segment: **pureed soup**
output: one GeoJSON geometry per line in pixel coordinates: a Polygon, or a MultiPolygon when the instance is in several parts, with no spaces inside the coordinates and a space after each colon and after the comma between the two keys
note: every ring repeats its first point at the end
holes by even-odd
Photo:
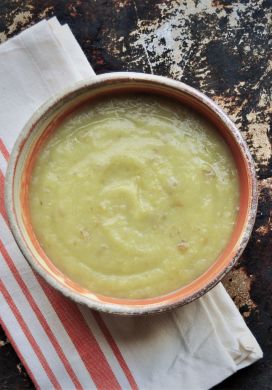
{"type": "Polygon", "coordinates": [[[58,268],[72,280],[94,292],[114,297],[129,298],[149,298],[170,292],[189,283],[205,272],[216,259],[229,240],[236,221],[239,199],[238,174],[231,154],[227,146],[212,124],[192,110],[179,103],[158,96],[134,94],[102,99],[88,104],[67,117],[45,143],[35,163],[30,183],[29,194],[30,213],[34,230],[40,244],[47,255],[58,268]]]}

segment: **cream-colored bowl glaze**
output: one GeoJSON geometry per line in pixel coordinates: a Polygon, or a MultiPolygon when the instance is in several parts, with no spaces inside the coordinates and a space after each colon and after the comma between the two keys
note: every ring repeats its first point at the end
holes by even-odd
{"type": "Polygon", "coordinates": [[[238,259],[248,240],[255,220],[257,201],[256,182],[254,165],[246,145],[239,132],[230,120],[214,102],[196,90],[182,83],[158,76],[130,73],[117,73],[97,76],[92,79],[75,85],[47,103],[36,112],[24,128],[14,147],[9,163],[6,179],[6,206],[13,234],[19,246],[27,259],[36,271],[40,273],[50,284],[67,296],[94,309],[121,314],[141,314],[161,311],[187,303],[201,296],[221,280],[238,259]],[[239,176],[240,194],[240,207],[236,225],[227,246],[210,268],[193,282],[171,293],[161,296],[145,299],[125,299],[106,297],[87,290],[61,273],[45,254],[35,236],[30,221],[28,203],[28,188],[30,175],[35,157],[44,141],[58,125],[66,115],[87,101],[92,101],[100,96],[120,94],[135,91],[156,94],[173,98],[191,107],[205,116],[213,123],[224,138],[228,145],[235,161],[239,176]]]}

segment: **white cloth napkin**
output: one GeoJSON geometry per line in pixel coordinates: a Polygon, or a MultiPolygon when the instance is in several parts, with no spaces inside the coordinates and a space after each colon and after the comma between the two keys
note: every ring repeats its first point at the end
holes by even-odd
{"type": "MultiPolygon", "coordinates": [[[[164,314],[139,318],[124,318],[96,313],[63,297],[37,277],[19,251],[9,231],[3,204],[3,193],[1,193],[0,246],[0,314],[1,322],[35,384],[43,389],[60,388],[107,388],[174,389],[208,389],[240,369],[249,365],[262,357],[262,351],[221,283],[200,299],[186,306],[164,314]]],[[[22,127],[36,109],[49,98],[70,84],[95,75],[85,56],[67,25],[63,26],[54,18],[39,23],[0,46],[0,125],[1,149],[0,168],[5,173],[8,155],[22,127]]]]}

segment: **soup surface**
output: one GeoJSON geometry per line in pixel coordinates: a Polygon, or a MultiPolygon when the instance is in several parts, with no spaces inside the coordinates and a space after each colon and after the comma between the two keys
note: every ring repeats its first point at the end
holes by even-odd
{"type": "Polygon", "coordinates": [[[33,169],[29,191],[29,200],[32,223],[37,237],[45,252],[62,272],[78,283],[94,292],[115,297],[132,298],[147,298],[170,292],[191,282],[208,269],[228,242],[236,220],[239,198],[238,178],[236,168],[227,146],[211,124],[193,111],[168,99],[144,95],[129,95],[103,99],[97,102],[87,105],[69,116],[46,142],[41,151],[33,169]]]}

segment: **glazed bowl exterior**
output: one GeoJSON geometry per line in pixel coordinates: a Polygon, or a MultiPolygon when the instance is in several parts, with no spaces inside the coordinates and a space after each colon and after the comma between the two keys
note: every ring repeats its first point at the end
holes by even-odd
{"type": "Polygon", "coordinates": [[[162,311],[186,304],[198,298],[214,287],[234,265],[245,247],[250,236],[256,216],[257,200],[256,181],[254,164],[247,147],[240,133],[225,113],[210,99],[198,91],[185,84],[164,77],[127,72],[106,74],[76,84],[59,95],[50,100],[35,113],[23,129],[13,149],[8,166],[6,178],[6,191],[5,195],[6,207],[12,232],[22,252],[31,265],[48,283],[68,297],[91,308],[101,311],[125,315],[134,314],[144,314],[162,311]],[[36,237],[31,224],[28,205],[28,186],[33,164],[42,144],[50,134],[67,115],[87,101],[93,101],[102,96],[111,96],[130,92],[140,92],[165,96],[187,105],[203,115],[214,124],[228,145],[235,161],[238,172],[240,191],[240,205],[237,220],[231,237],[227,245],[217,259],[205,273],[189,284],[179,289],[165,295],[147,299],[120,299],[100,295],[86,289],[70,279],[59,270],[45,254],[36,237]]]}

